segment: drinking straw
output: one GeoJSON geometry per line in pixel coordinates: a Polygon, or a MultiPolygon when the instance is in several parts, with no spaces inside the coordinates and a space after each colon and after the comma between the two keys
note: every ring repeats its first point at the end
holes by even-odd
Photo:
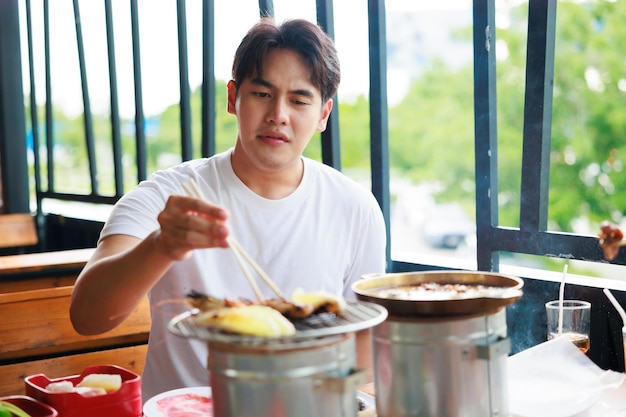
{"type": "Polygon", "coordinates": [[[558,323],[558,335],[562,335],[563,317],[563,305],[564,293],[565,281],[567,273],[568,268],[568,264],[565,264],[564,267],[559,292],[559,300],[558,323]]]}
{"type": "Polygon", "coordinates": [[[610,290],[606,288],[605,287],[603,291],[607,297],[611,302],[621,317],[622,319],[622,324],[626,326],[626,312],[618,302],[610,291],[610,290]]]}

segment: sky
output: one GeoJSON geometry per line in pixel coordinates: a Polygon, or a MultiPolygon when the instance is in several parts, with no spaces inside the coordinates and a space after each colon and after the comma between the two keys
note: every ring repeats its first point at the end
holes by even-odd
{"type": "MultiPolygon", "coordinates": [[[[146,116],[155,115],[179,100],[176,0],[138,0],[143,80],[144,110],[146,116]]],[[[367,0],[334,0],[335,40],[342,68],[342,80],[338,93],[341,100],[350,100],[360,95],[366,95],[369,87],[367,13],[367,0]]],[[[72,0],[56,0],[50,3],[52,92],[54,103],[70,115],[79,115],[82,111],[82,99],[72,0]]],[[[93,113],[109,112],[109,87],[104,6],[102,1],[80,0],[81,24],[87,67],[90,102],[93,113]]],[[[235,49],[249,27],[258,20],[258,0],[229,0],[216,2],[215,42],[216,79],[230,80],[230,70],[235,49]]],[[[128,0],[112,0],[120,113],[126,119],[134,116],[134,104],[130,9],[128,0]]],[[[188,0],[186,4],[190,88],[194,88],[201,84],[201,0],[188,0]]],[[[435,2],[424,1],[386,0],[387,17],[404,13],[457,12],[471,20],[471,0],[439,0],[435,2]]],[[[38,70],[34,77],[38,103],[45,103],[45,80],[43,56],[43,22],[41,2],[31,2],[33,27],[34,61],[38,70]]],[[[300,17],[315,21],[315,1],[274,0],[274,7],[277,21],[292,17],[300,17]]],[[[390,65],[388,69],[388,88],[390,105],[401,99],[411,79],[411,69],[390,65]]],[[[25,43],[22,52],[25,92],[29,95],[28,56],[25,43]]],[[[434,25],[424,32],[441,37],[434,25]]],[[[26,33],[24,12],[22,8],[22,32],[26,33]]]]}

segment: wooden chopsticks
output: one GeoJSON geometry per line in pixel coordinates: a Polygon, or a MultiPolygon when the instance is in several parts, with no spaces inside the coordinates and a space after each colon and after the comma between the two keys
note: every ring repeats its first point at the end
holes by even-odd
{"type": "Polygon", "coordinates": [[[235,252],[240,254],[252,267],[262,279],[270,288],[280,299],[285,300],[285,298],[280,290],[273,281],[258,264],[254,260],[240,245],[232,236],[228,236],[227,241],[231,249],[235,249],[235,252]]]}
{"type": "MultiPolygon", "coordinates": [[[[246,261],[252,267],[261,278],[281,300],[286,300],[282,293],[270,277],[265,272],[241,246],[231,234],[226,239],[226,240],[238,263],[249,283],[255,295],[261,304],[267,304],[256,282],[250,273],[246,264],[246,261]]],[[[193,178],[191,178],[188,184],[183,183],[182,185],[188,195],[207,201],[202,192],[193,178]]]]}

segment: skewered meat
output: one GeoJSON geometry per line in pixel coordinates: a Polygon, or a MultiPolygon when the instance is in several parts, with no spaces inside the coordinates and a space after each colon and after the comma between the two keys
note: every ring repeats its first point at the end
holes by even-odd
{"type": "Polygon", "coordinates": [[[295,326],[284,316],[278,311],[270,307],[262,305],[249,305],[245,306],[220,308],[203,312],[196,316],[195,321],[198,325],[219,329],[230,333],[241,334],[263,337],[277,337],[293,335],[296,331],[295,326]]]}
{"type": "Polygon", "coordinates": [[[601,230],[598,236],[599,245],[603,250],[605,259],[610,261],[616,258],[620,247],[626,244],[623,240],[624,237],[622,231],[608,222],[603,222],[601,226],[601,230]]]}

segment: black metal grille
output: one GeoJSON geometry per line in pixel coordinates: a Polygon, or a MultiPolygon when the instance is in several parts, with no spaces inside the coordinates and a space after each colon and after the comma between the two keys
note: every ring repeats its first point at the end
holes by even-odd
{"type": "Polygon", "coordinates": [[[296,329],[295,335],[276,338],[268,338],[244,335],[230,334],[220,330],[197,325],[194,319],[200,311],[194,310],[183,313],[173,318],[169,324],[169,331],[180,336],[199,339],[208,341],[251,346],[266,346],[277,347],[309,342],[314,339],[354,332],[372,327],[384,321],[387,316],[387,309],[377,304],[365,302],[349,302],[344,312],[340,315],[326,313],[314,315],[306,319],[292,320],[296,329]]]}

